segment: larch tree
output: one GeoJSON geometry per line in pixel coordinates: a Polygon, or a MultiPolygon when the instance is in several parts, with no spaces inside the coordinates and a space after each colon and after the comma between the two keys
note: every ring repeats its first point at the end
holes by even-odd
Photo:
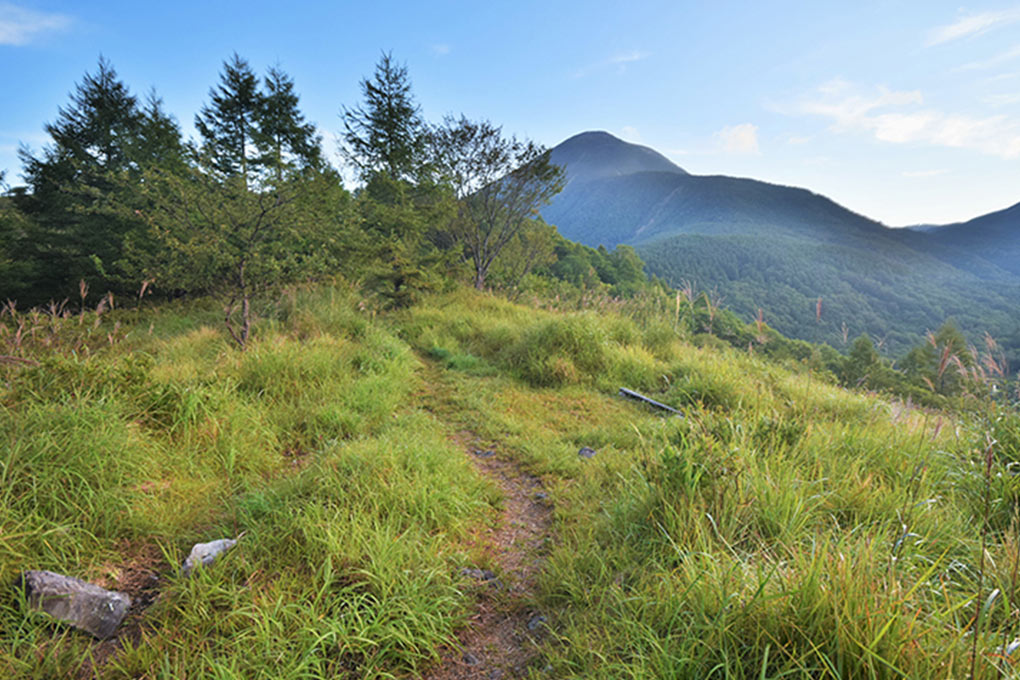
{"type": "Polygon", "coordinates": [[[362,104],[350,109],[343,107],[341,113],[344,129],[342,137],[342,151],[347,160],[355,166],[362,181],[367,181],[376,173],[383,173],[393,180],[414,180],[418,173],[423,158],[425,125],[413,96],[406,66],[395,63],[390,53],[384,53],[376,66],[374,76],[360,81],[364,100],[362,104]]]}
{"type": "Polygon", "coordinates": [[[81,278],[91,282],[93,290],[102,290],[102,286],[130,286],[116,269],[122,257],[124,240],[131,231],[144,226],[130,211],[110,211],[111,204],[128,204],[132,202],[138,175],[142,167],[183,153],[179,128],[152,94],[144,110],[107,60],[100,58],[96,72],[87,74],[71,94],[69,105],[59,108],[57,119],[44,127],[52,141],[38,157],[26,149],[20,151],[27,188],[17,191],[12,199],[23,216],[29,220],[31,231],[23,257],[39,264],[34,269],[39,277],[27,302],[38,303],[62,295],[81,278]]]}
{"type": "Polygon", "coordinates": [[[313,125],[306,122],[299,108],[299,98],[295,90],[293,79],[276,66],[270,68],[264,79],[264,88],[257,140],[260,153],[259,164],[269,169],[277,181],[282,180],[286,168],[304,169],[319,168],[322,164],[321,139],[313,125]]]}
{"type": "Polygon", "coordinates": [[[226,176],[240,176],[245,187],[249,186],[252,160],[256,156],[260,119],[264,110],[264,98],[259,89],[259,81],[248,62],[236,53],[224,63],[219,85],[210,89],[210,101],[195,118],[195,125],[202,138],[202,151],[218,172],[226,176]]]}

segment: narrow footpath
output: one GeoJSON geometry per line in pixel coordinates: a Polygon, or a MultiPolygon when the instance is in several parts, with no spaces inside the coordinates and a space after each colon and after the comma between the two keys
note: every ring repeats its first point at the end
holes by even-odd
{"type": "Polygon", "coordinates": [[[458,647],[444,650],[441,663],[424,676],[427,680],[454,680],[469,679],[503,680],[526,677],[537,655],[537,644],[545,634],[547,620],[543,613],[532,608],[538,579],[551,536],[551,507],[539,479],[522,471],[506,454],[498,449],[479,449],[477,439],[469,433],[460,433],[457,439],[480,473],[497,483],[504,496],[501,516],[496,527],[483,531],[477,540],[496,568],[492,571],[466,567],[460,571],[463,578],[477,581],[478,606],[466,629],[460,633],[458,647]]]}

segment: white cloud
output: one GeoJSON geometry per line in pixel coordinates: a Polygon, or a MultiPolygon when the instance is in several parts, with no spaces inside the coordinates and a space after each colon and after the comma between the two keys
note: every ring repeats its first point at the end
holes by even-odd
{"type": "Polygon", "coordinates": [[[760,154],[757,133],[758,127],[750,123],[744,123],[732,126],[727,126],[714,134],[724,152],[738,154],[760,154]]]}
{"type": "Polygon", "coordinates": [[[909,171],[902,171],[901,176],[909,178],[923,178],[932,177],[948,173],[948,169],[933,169],[931,170],[909,171]]]}
{"type": "Polygon", "coordinates": [[[441,56],[448,55],[451,51],[451,46],[447,44],[434,44],[430,46],[430,48],[434,54],[441,56]]]}
{"type": "Polygon", "coordinates": [[[974,37],[994,28],[1006,25],[1020,21],[1020,6],[1006,10],[983,12],[962,17],[953,23],[933,29],[929,34],[926,46],[932,46],[967,37],[974,37]]]}
{"type": "Polygon", "coordinates": [[[1006,51],[985,60],[972,62],[966,64],[955,69],[957,71],[980,70],[991,68],[1003,63],[1014,59],[1020,56],[1020,43],[1006,51]]]}
{"type": "Polygon", "coordinates": [[[64,31],[71,25],[71,18],[61,14],[40,12],[19,7],[9,3],[0,3],[0,45],[19,46],[27,45],[40,34],[64,31]]]}
{"type": "Polygon", "coordinates": [[[832,121],[831,129],[836,132],[867,132],[880,141],[899,144],[912,143],[974,150],[1008,159],[1020,157],[1020,120],[1000,115],[979,118],[921,107],[925,101],[919,91],[891,91],[885,88],[877,88],[872,94],[864,94],[844,81],[832,81],[819,88],[814,96],[801,100],[794,108],[792,112],[826,117],[832,121]]]}
{"type": "Polygon", "coordinates": [[[800,136],[792,135],[787,138],[787,143],[791,145],[803,145],[808,143],[812,138],[805,136],[800,136]]]}

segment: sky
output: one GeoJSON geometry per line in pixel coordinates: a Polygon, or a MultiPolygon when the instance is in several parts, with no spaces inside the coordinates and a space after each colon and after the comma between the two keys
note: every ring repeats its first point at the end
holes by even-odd
{"type": "Polygon", "coordinates": [[[0,168],[10,185],[21,183],[18,147],[38,153],[48,141],[43,125],[54,120],[75,86],[103,55],[135,94],[143,96],[153,88],[190,137],[195,135],[193,120],[217,82],[224,61],[236,52],[261,73],[276,64],[294,78],[305,116],[321,130],[327,151],[335,152],[341,109],[361,102],[360,81],[370,74],[383,51],[407,66],[416,98],[426,119],[438,121],[448,114],[488,119],[512,133],[551,147],[582,130],[601,130],[656,149],[691,173],[733,175],[807,188],[890,226],[961,221],[1020,202],[1020,2],[862,1],[852,3],[757,1],[732,2],[553,0],[391,2],[257,2],[136,2],[0,0],[0,168]]]}

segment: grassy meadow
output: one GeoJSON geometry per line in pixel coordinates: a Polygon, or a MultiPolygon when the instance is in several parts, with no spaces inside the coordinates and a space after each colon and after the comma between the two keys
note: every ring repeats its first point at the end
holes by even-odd
{"type": "Polygon", "coordinates": [[[476,470],[458,442],[468,432],[542,479],[554,511],[553,533],[533,606],[549,619],[535,678],[1009,678],[1020,654],[1009,646],[1020,635],[1019,416],[992,402],[968,412],[934,412],[835,387],[829,378],[792,359],[782,364],[711,342],[694,343],[671,326],[671,315],[637,304],[605,303],[570,312],[523,305],[464,289],[430,297],[410,309],[379,314],[364,308],[355,288],[338,285],[290,292],[264,308],[247,351],[233,347],[211,302],[58,316],[6,309],[0,327],[0,354],[19,358],[0,365],[0,676],[14,678],[415,678],[428,671],[474,610],[474,587],[458,569],[487,562],[472,532],[497,520],[499,488],[476,470]],[[128,618],[117,649],[26,611],[10,584],[23,569],[50,569],[126,591],[151,604],[128,618]],[[190,579],[178,569],[192,543],[243,534],[236,548],[190,579]],[[669,418],[615,395],[624,385],[685,411],[685,418],[669,418]],[[577,456],[582,445],[599,451],[590,461],[577,456]]]}

